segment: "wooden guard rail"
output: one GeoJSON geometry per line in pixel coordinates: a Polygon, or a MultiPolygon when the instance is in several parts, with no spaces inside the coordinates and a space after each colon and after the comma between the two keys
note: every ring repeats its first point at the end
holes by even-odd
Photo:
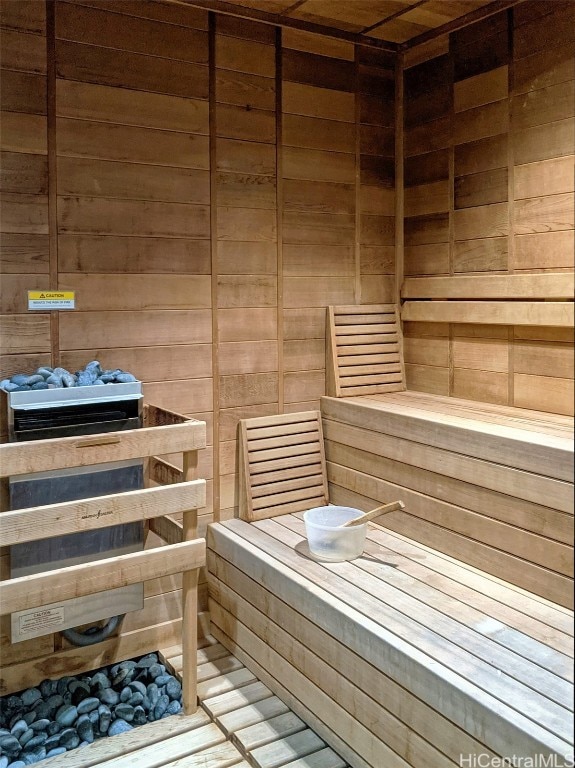
{"type": "Polygon", "coordinates": [[[156,487],[63,503],[28,508],[0,513],[0,535],[3,546],[136,521],[161,520],[166,514],[183,513],[183,526],[179,543],[7,580],[0,583],[0,616],[52,603],[179,573],[183,573],[182,598],[183,709],[187,715],[196,711],[197,592],[199,568],[205,565],[205,540],[197,537],[197,509],[205,506],[206,494],[205,480],[196,478],[198,450],[206,446],[206,424],[147,404],[143,428],[86,437],[70,437],[0,445],[0,475],[1,479],[28,473],[85,466],[123,460],[153,457],[146,461],[149,481],[160,482],[156,469],[165,464],[153,454],[183,452],[183,466],[176,484],[168,487],[156,487]]]}

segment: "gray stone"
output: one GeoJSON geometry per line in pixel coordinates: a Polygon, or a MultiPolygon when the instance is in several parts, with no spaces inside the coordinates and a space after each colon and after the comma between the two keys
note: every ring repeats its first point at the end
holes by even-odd
{"type": "Polygon", "coordinates": [[[61,732],[60,737],[60,745],[66,747],[66,749],[73,749],[78,746],[80,742],[80,739],[74,728],[67,728],[61,732]]]}
{"type": "Polygon", "coordinates": [[[133,669],[125,668],[120,668],[113,678],[112,681],[113,686],[117,688],[130,681],[133,674],[133,669]]]}
{"type": "Polygon", "coordinates": [[[19,385],[14,384],[11,382],[7,382],[3,381],[2,384],[2,389],[7,392],[17,391],[19,385]]]}
{"type": "Polygon", "coordinates": [[[172,677],[166,684],[165,691],[169,698],[173,700],[179,700],[182,692],[182,687],[180,682],[176,678],[172,677]]]}
{"type": "Polygon", "coordinates": [[[27,383],[28,378],[28,374],[16,374],[11,377],[11,383],[15,384],[19,386],[27,383]]]}
{"type": "Polygon", "coordinates": [[[59,747],[60,742],[60,738],[59,735],[54,735],[49,737],[48,737],[44,745],[48,751],[54,748],[59,747]]]}
{"type": "Polygon", "coordinates": [[[157,676],[154,681],[158,687],[161,687],[167,684],[172,678],[172,676],[168,674],[162,674],[158,676],[157,676]]]}
{"type": "Polygon", "coordinates": [[[76,378],[73,374],[69,373],[62,375],[62,383],[64,387],[74,387],[76,384],[76,378]]]}
{"type": "Polygon", "coordinates": [[[31,386],[31,389],[34,391],[41,390],[45,390],[50,388],[48,384],[46,382],[42,381],[36,383],[31,386]]]}
{"type": "Polygon", "coordinates": [[[64,704],[64,699],[62,695],[58,693],[51,695],[46,701],[46,704],[55,711],[58,708],[64,704]]]}
{"type": "Polygon", "coordinates": [[[53,385],[58,388],[63,386],[61,377],[57,375],[53,373],[45,380],[47,384],[52,385],[53,385]]]}
{"type": "Polygon", "coordinates": [[[45,679],[40,683],[39,688],[43,698],[47,698],[51,695],[56,692],[56,682],[48,679],[45,679]]]}
{"type": "Polygon", "coordinates": [[[100,699],[96,697],[89,697],[80,702],[77,706],[77,711],[79,715],[84,714],[95,710],[99,707],[100,703],[100,699]]]}
{"type": "Polygon", "coordinates": [[[40,692],[37,688],[28,688],[20,697],[22,700],[22,706],[27,707],[31,707],[37,700],[42,698],[42,694],[40,692]]]}
{"type": "Polygon", "coordinates": [[[57,693],[63,697],[68,692],[68,684],[74,679],[70,676],[66,676],[57,681],[57,693]]]}
{"type": "Polygon", "coordinates": [[[47,702],[41,699],[34,707],[34,711],[36,712],[37,719],[41,720],[49,718],[53,710],[47,702]]]}
{"type": "Polygon", "coordinates": [[[31,765],[36,763],[42,760],[46,757],[46,750],[42,745],[33,750],[27,751],[20,755],[20,759],[24,762],[25,765],[31,765]]]}
{"type": "Polygon", "coordinates": [[[146,713],[142,706],[136,706],[134,709],[134,716],[132,722],[135,725],[142,725],[148,722],[146,713]]]}
{"type": "Polygon", "coordinates": [[[41,375],[45,378],[47,378],[53,373],[53,369],[49,366],[42,366],[37,369],[36,373],[41,375]]]}
{"type": "Polygon", "coordinates": [[[53,722],[50,722],[46,729],[47,734],[50,736],[57,734],[62,730],[62,726],[57,722],[55,721],[51,721],[53,722]]]}
{"type": "Polygon", "coordinates": [[[78,711],[76,707],[70,704],[63,704],[58,710],[55,717],[56,721],[65,727],[71,726],[76,720],[78,715],[78,711]]]}
{"type": "Polygon", "coordinates": [[[28,710],[30,711],[24,713],[23,718],[29,726],[37,719],[37,712],[34,710],[28,710]]]}
{"type": "Polygon", "coordinates": [[[24,383],[30,386],[31,386],[38,383],[44,383],[44,378],[42,375],[38,374],[34,374],[32,375],[27,377],[26,381],[22,383],[24,383]]]}
{"type": "Polygon", "coordinates": [[[23,760],[18,760],[10,764],[10,768],[25,768],[26,764],[23,760]]]}
{"type": "Polygon", "coordinates": [[[113,706],[118,703],[120,699],[120,695],[112,688],[106,688],[99,691],[98,694],[99,700],[104,704],[111,706],[113,706]]]}
{"type": "Polygon", "coordinates": [[[96,376],[89,372],[84,370],[85,371],[80,371],[77,375],[76,382],[76,386],[89,386],[93,384],[96,380],[96,376]]]}
{"type": "Polygon", "coordinates": [[[128,686],[134,693],[137,692],[141,693],[144,696],[147,692],[146,685],[139,681],[132,681],[128,686]]]}
{"type": "Polygon", "coordinates": [[[46,733],[42,732],[33,736],[26,744],[26,750],[34,750],[38,747],[44,745],[48,738],[46,733]]]}
{"type": "Polygon", "coordinates": [[[94,690],[108,689],[111,687],[111,683],[107,675],[101,671],[98,672],[91,678],[90,685],[93,691],[94,690]]]}
{"type": "Polygon", "coordinates": [[[125,720],[127,722],[132,722],[134,715],[134,707],[126,703],[121,703],[116,706],[114,713],[116,718],[125,720]]]}
{"type": "Polygon", "coordinates": [[[133,693],[126,703],[133,707],[135,707],[142,704],[144,697],[139,691],[133,693]]]}
{"type": "Polygon", "coordinates": [[[180,702],[176,700],[171,701],[166,710],[166,714],[173,715],[178,714],[182,710],[182,706],[180,702]]]}
{"type": "Polygon", "coordinates": [[[99,718],[98,729],[102,734],[107,734],[111,721],[112,715],[111,711],[108,707],[104,705],[100,705],[98,709],[99,718]]]}
{"type": "Polygon", "coordinates": [[[2,755],[1,757],[0,755],[0,768],[7,768],[7,767],[9,763],[8,757],[6,755],[2,755]]]}
{"type": "Polygon", "coordinates": [[[42,718],[40,719],[36,719],[31,723],[30,727],[36,732],[45,731],[47,728],[50,722],[47,718],[42,718]]]}
{"type": "Polygon", "coordinates": [[[20,696],[14,694],[9,696],[8,696],[4,703],[4,704],[7,709],[16,710],[21,708],[22,704],[20,696]]]}
{"type": "Polygon", "coordinates": [[[149,676],[153,679],[165,673],[165,666],[159,663],[155,663],[150,666],[148,670],[149,676]]]}
{"type": "Polygon", "coordinates": [[[112,736],[132,730],[134,727],[122,719],[116,719],[110,726],[108,730],[108,735],[112,736]]]}
{"type": "Polygon", "coordinates": [[[19,740],[20,736],[28,730],[28,724],[23,718],[19,718],[10,729],[10,734],[19,740]]]}
{"type": "Polygon", "coordinates": [[[154,683],[150,683],[147,687],[147,696],[150,702],[150,706],[153,707],[157,701],[160,695],[159,687],[154,683]]]}
{"type": "Polygon", "coordinates": [[[24,748],[34,737],[34,732],[31,728],[27,728],[27,730],[18,737],[20,743],[24,748]]]}
{"type": "Polygon", "coordinates": [[[133,382],[137,381],[136,377],[132,374],[128,373],[121,373],[117,375],[116,376],[116,381],[119,383],[126,383],[133,382]]]}
{"type": "Polygon", "coordinates": [[[12,735],[0,737],[0,747],[6,754],[10,756],[14,756],[18,754],[21,750],[21,745],[18,739],[12,735]]]}
{"type": "Polygon", "coordinates": [[[46,757],[51,757],[63,754],[67,751],[65,747],[55,747],[47,751],[46,757]]]}
{"type": "Polygon", "coordinates": [[[159,720],[163,715],[167,709],[170,702],[169,697],[163,693],[159,698],[154,707],[153,714],[155,720],[159,720]]]}
{"type": "Polygon", "coordinates": [[[158,663],[158,659],[157,654],[152,653],[142,657],[137,663],[138,668],[148,668],[154,664],[158,663]]]}
{"type": "Polygon", "coordinates": [[[27,385],[18,385],[11,391],[15,392],[30,391],[31,387],[27,385]]]}
{"type": "Polygon", "coordinates": [[[120,694],[120,701],[123,703],[127,702],[134,692],[127,686],[122,689],[122,690],[120,694]]]}
{"type": "Polygon", "coordinates": [[[86,715],[86,719],[81,721],[79,720],[76,726],[77,732],[80,738],[84,741],[91,743],[94,741],[94,735],[92,722],[90,720],[86,715]]]}

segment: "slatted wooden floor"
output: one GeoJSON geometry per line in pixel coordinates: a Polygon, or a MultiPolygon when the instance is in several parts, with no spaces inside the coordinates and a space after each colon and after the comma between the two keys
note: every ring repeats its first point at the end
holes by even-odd
{"type": "MultiPolygon", "coordinates": [[[[175,768],[347,768],[346,763],[279,699],[229,652],[212,638],[198,652],[198,693],[201,706],[193,716],[177,715],[136,728],[128,733],[101,740],[86,747],[42,761],[43,768],[175,768]]],[[[181,648],[173,647],[159,652],[166,662],[177,673],[181,672],[182,663],[181,648]]]]}

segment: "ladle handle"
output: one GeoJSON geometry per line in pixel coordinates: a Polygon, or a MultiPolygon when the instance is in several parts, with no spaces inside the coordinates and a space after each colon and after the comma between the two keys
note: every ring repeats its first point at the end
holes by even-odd
{"type": "Polygon", "coordinates": [[[402,501],[396,501],[394,502],[385,504],[377,507],[359,517],[350,520],[344,523],[342,527],[349,527],[363,524],[383,514],[405,509],[405,506],[402,501]]]}

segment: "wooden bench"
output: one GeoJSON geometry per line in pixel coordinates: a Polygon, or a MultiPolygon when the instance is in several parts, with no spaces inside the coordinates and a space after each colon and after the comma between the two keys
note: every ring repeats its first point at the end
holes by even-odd
{"type": "Polygon", "coordinates": [[[297,488],[298,477],[318,477],[301,470],[322,464],[321,424],[317,413],[307,413],[248,420],[241,425],[242,511],[244,518],[211,525],[208,532],[208,577],[212,633],[354,768],[446,768],[498,757],[569,756],[572,752],[572,615],[569,610],[387,528],[371,524],[364,556],[349,563],[322,563],[309,556],[300,510],[326,501],[324,485],[316,483],[317,496],[297,488]],[[290,483],[274,491],[274,475],[279,471],[278,483],[290,483]]]}
{"type": "Polygon", "coordinates": [[[401,345],[401,332],[395,305],[328,307],[328,393],[333,396],[322,399],[323,424],[326,440],[327,470],[332,500],[340,504],[376,506],[381,499],[401,497],[407,510],[389,515],[385,526],[562,605],[573,607],[573,421],[571,417],[405,390],[401,345]]]}

